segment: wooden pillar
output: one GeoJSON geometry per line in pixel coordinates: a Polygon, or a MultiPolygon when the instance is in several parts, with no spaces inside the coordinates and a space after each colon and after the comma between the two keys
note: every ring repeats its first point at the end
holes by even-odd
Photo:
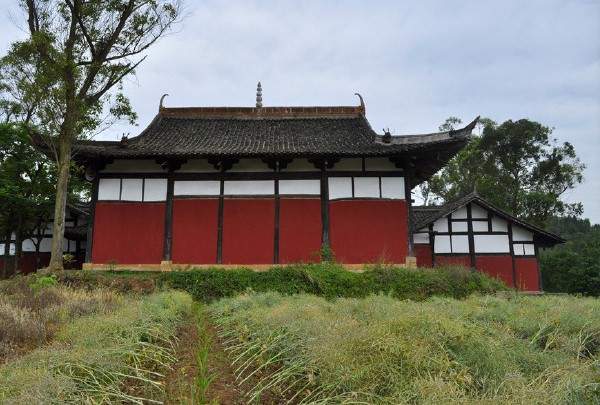
{"type": "Polygon", "coordinates": [[[222,263],[222,252],[223,230],[223,226],[224,204],[224,181],[222,177],[220,180],[220,190],[218,208],[217,231],[217,263],[220,264],[222,263]]]}
{"type": "Polygon", "coordinates": [[[429,241],[431,252],[432,263],[432,267],[436,266],[435,245],[435,233],[433,229],[433,223],[430,223],[428,226],[429,241]]]}
{"type": "Polygon", "coordinates": [[[92,261],[93,237],[93,230],[95,218],[95,210],[98,197],[98,189],[99,179],[97,175],[92,182],[90,208],[87,227],[86,243],[85,262],[90,264],[92,261]]]}
{"type": "Polygon", "coordinates": [[[513,241],[512,222],[507,220],[508,226],[509,251],[511,258],[512,272],[513,282],[513,286],[516,290],[517,286],[517,280],[516,267],[514,251],[513,241]]]}
{"type": "Polygon", "coordinates": [[[329,193],[328,186],[327,165],[325,161],[321,169],[321,209],[322,231],[322,245],[330,246],[330,235],[329,212],[329,193]]]}
{"type": "Polygon", "coordinates": [[[274,212],[274,251],[273,260],[274,264],[279,264],[280,226],[280,207],[279,184],[279,163],[277,160],[275,163],[274,196],[274,205],[275,203],[274,212]]]}
{"type": "Polygon", "coordinates": [[[469,250],[470,260],[470,264],[472,269],[476,269],[476,256],[474,242],[473,217],[472,219],[472,206],[469,202],[466,207],[467,213],[468,235],[469,250]]]}
{"type": "Polygon", "coordinates": [[[165,210],[164,242],[163,247],[163,262],[170,262],[172,259],[172,252],[173,210],[174,182],[174,177],[171,169],[169,173],[167,181],[167,190],[165,210]]]}
{"type": "Polygon", "coordinates": [[[538,245],[535,241],[535,237],[534,239],[534,243],[535,255],[537,265],[538,273],[538,286],[539,292],[543,292],[543,283],[541,269],[539,257],[539,252],[538,245]]]}
{"type": "Polygon", "coordinates": [[[414,257],[414,233],[412,219],[412,185],[411,187],[413,171],[407,167],[404,171],[404,176],[405,198],[407,206],[407,215],[408,243],[408,257],[414,257]]]}

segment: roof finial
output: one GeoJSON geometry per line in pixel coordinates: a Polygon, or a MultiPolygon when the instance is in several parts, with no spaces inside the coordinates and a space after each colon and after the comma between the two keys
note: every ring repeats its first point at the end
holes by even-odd
{"type": "Polygon", "coordinates": [[[256,108],[262,108],[262,88],[260,80],[257,85],[256,98],[256,108]]]}
{"type": "Polygon", "coordinates": [[[358,93],[354,93],[355,95],[359,97],[360,101],[360,107],[362,110],[363,114],[367,113],[366,112],[366,108],[362,95],[358,93]]]}
{"type": "Polygon", "coordinates": [[[163,106],[163,102],[166,97],[170,95],[167,94],[163,94],[161,98],[160,99],[159,107],[159,111],[164,108],[163,106]]]}

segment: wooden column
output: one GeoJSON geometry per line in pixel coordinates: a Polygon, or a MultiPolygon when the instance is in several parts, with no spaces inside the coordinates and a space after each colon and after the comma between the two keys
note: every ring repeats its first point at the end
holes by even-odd
{"type": "Polygon", "coordinates": [[[412,219],[412,195],[411,191],[412,187],[412,178],[413,172],[408,165],[404,170],[404,176],[405,198],[407,205],[407,218],[408,240],[408,257],[414,257],[414,233],[412,219]]]}
{"type": "Polygon", "coordinates": [[[163,261],[168,262],[172,261],[172,252],[173,210],[174,181],[173,172],[170,169],[167,181],[167,190],[165,210],[164,242],[163,247],[163,261]]]}
{"type": "Polygon", "coordinates": [[[512,269],[513,285],[514,288],[517,288],[517,279],[515,258],[514,251],[513,241],[512,222],[507,220],[508,226],[509,251],[511,258],[512,269]]]}
{"type": "Polygon", "coordinates": [[[322,245],[326,245],[330,246],[330,235],[329,212],[329,193],[328,186],[327,165],[326,161],[321,168],[321,209],[322,231],[322,245]]]}
{"type": "Polygon", "coordinates": [[[274,205],[275,203],[274,212],[274,251],[273,260],[274,264],[279,264],[279,256],[280,234],[280,207],[279,184],[279,162],[276,160],[274,170],[275,168],[274,191],[274,205]]]}
{"type": "Polygon", "coordinates": [[[433,223],[430,223],[428,226],[429,242],[431,251],[432,261],[432,267],[435,267],[436,263],[435,248],[435,233],[433,229],[433,223]]]}
{"type": "Polygon", "coordinates": [[[223,225],[224,219],[223,221],[224,209],[224,181],[221,177],[220,184],[220,190],[218,208],[217,233],[217,264],[222,264],[222,252],[223,230],[223,225]]]}
{"type": "Polygon", "coordinates": [[[85,262],[90,264],[92,261],[93,237],[93,231],[95,216],[95,211],[98,195],[98,189],[99,179],[97,175],[92,182],[90,208],[87,227],[86,243],[85,262]]]}
{"type": "Polygon", "coordinates": [[[472,269],[476,269],[476,258],[474,242],[473,220],[472,217],[472,206],[470,202],[466,207],[467,213],[468,235],[469,250],[470,260],[470,264],[472,269]]]}
{"type": "Polygon", "coordinates": [[[538,273],[538,288],[540,292],[543,292],[543,283],[541,269],[539,257],[539,252],[538,245],[535,241],[535,237],[534,239],[534,243],[535,255],[537,265],[538,273]]]}

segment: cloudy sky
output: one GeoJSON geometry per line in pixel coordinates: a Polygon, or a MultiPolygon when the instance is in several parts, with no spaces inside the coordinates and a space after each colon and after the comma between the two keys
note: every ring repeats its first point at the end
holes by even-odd
{"type": "MultiPolygon", "coordinates": [[[[600,223],[600,0],[402,1],[211,1],[186,0],[186,19],[175,31],[150,50],[148,58],[135,77],[126,82],[125,89],[139,115],[139,127],[119,126],[101,135],[101,139],[117,139],[124,133],[136,134],[155,116],[161,94],[169,93],[166,106],[250,106],[254,104],[256,81],[262,80],[264,105],[351,105],[359,102],[352,93],[359,92],[365,97],[368,118],[376,131],[388,126],[395,134],[431,132],[450,115],[469,121],[479,114],[500,122],[509,119],[529,118],[555,128],[554,135],[558,140],[571,142],[587,166],[584,183],[564,197],[569,201],[583,201],[586,216],[600,223]]],[[[11,41],[23,36],[21,16],[15,7],[16,0],[0,0],[0,52],[4,52],[11,41]]]]}

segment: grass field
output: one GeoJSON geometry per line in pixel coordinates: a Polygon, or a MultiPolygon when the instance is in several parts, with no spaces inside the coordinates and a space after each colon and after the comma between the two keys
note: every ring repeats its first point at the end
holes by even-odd
{"type": "Polygon", "coordinates": [[[400,301],[384,296],[374,296],[363,299],[342,299],[331,301],[307,295],[284,297],[275,293],[245,295],[211,304],[210,312],[232,362],[238,381],[255,380],[247,400],[257,400],[266,393],[300,403],[437,403],[441,402],[538,403],[598,403],[600,399],[600,367],[598,353],[600,346],[600,300],[566,297],[509,297],[475,296],[461,301],[449,298],[433,298],[424,302],[400,301]]]}
{"type": "Polygon", "coordinates": [[[24,279],[0,284],[0,344],[5,353],[0,369],[0,403],[15,404],[66,403],[156,403],[165,399],[164,379],[166,374],[177,360],[176,352],[177,332],[183,321],[188,318],[192,309],[192,298],[183,292],[161,292],[143,296],[134,295],[126,296],[107,290],[82,291],[58,285],[45,287],[37,291],[24,284],[24,279]]]}

